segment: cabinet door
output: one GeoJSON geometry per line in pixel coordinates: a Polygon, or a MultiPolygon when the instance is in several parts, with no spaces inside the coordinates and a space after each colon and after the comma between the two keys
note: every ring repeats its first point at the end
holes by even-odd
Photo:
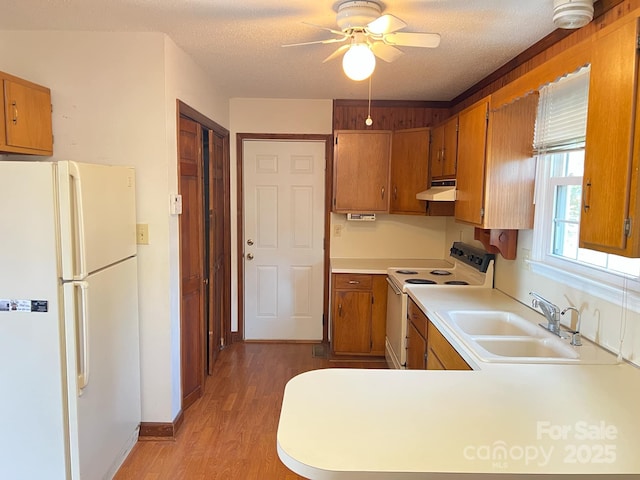
{"type": "Polygon", "coordinates": [[[455,218],[460,221],[482,226],[485,176],[485,163],[487,130],[488,100],[482,100],[459,114],[458,151],[457,179],[456,186],[455,218]]]}
{"type": "Polygon", "coordinates": [[[427,364],[426,359],[427,345],[426,341],[419,332],[413,322],[409,322],[407,332],[408,332],[407,345],[407,369],[427,369],[427,364]]]}
{"type": "Polygon", "coordinates": [[[428,185],[429,128],[414,129],[394,131],[392,139],[391,172],[391,186],[390,213],[426,215],[426,202],[415,199],[416,194],[426,189],[428,185]]]}
{"type": "Polygon", "coordinates": [[[51,109],[51,99],[49,89],[32,84],[29,82],[13,79],[4,79],[4,118],[6,137],[6,150],[18,153],[34,153],[42,155],[51,154],[53,141],[52,132],[51,109]]]}
{"type": "Polygon", "coordinates": [[[386,327],[387,303],[387,275],[377,275],[371,275],[373,278],[373,296],[371,320],[371,348],[370,355],[385,356],[386,327]]]}
{"type": "Polygon", "coordinates": [[[438,179],[443,177],[443,153],[445,149],[445,141],[444,137],[445,129],[445,125],[440,125],[432,130],[431,136],[430,157],[430,171],[432,179],[438,179]]]}
{"type": "Polygon", "coordinates": [[[456,116],[447,121],[443,126],[443,144],[442,148],[443,150],[441,166],[441,178],[456,178],[458,143],[458,117],[456,116]]]}
{"type": "Polygon", "coordinates": [[[389,176],[389,165],[391,149],[391,131],[337,131],[335,135],[334,176],[334,188],[333,211],[341,213],[356,212],[387,212],[389,194],[388,190],[389,176]]]}
{"type": "Polygon", "coordinates": [[[594,42],[591,66],[583,183],[583,199],[580,226],[580,247],[627,255],[627,237],[625,233],[625,222],[629,217],[629,203],[632,154],[633,128],[636,113],[637,49],[637,22],[631,22],[594,42]]]}
{"type": "Polygon", "coordinates": [[[371,348],[371,330],[372,296],[371,292],[355,291],[334,291],[333,308],[333,328],[332,345],[335,353],[369,354],[371,348]]]}

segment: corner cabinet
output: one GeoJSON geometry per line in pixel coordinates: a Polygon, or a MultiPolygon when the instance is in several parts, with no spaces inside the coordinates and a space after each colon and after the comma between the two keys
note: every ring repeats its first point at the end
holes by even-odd
{"type": "Polygon", "coordinates": [[[386,320],[386,298],[387,290],[386,275],[341,273],[332,275],[331,324],[331,343],[333,353],[337,355],[357,355],[384,356],[385,352],[386,320]]]}
{"type": "Polygon", "coordinates": [[[52,155],[53,151],[52,119],[51,114],[51,94],[48,88],[33,83],[5,73],[0,71],[0,79],[3,91],[2,100],[3,114],[0,118],[0,153],[8,153],[42,155],[52,155]]]}
{"type": "Polygon", "coordinates": [[[508,230],[529,229],[533,228],[534,202],[535,160],[532,149],[534,128],[538,102],[538,93],[532,93],[511,103],[493,108],[488,97],[459,113],[457,188],[455,215],[457,220],[485,229],[501,229],[508,230]]]}
{"type": "Polygon", "coordinates": [[[333,212],[339,213],[362,212],[372,213],[389,211],[389,194],[388,189],[392,131],[364,131],[342,130],[334,132],[334,156],[333,212]]]}
{"type": "Polygon", "coordinates": [[[640,145],[639,99],[637,90],[638,72],[638,24],[635,20],[601,37],[593,44],[592,49],[584,170],[582,190],[583,195],[580,225],[580,247],[631,257],[640,257],[640,203],[638,174],[640,145]]]}
{"type": "Polygon", "coordinates": [[[430,128],[419,128],[417,129],[397,130],[393,132],[390,168],[390,200],[389,213],[417,215],[423,215],[427,214],[425,201],[415,199],[417,193],[427,189],[429,173],[428,166],[430,135],[430,128]]]}

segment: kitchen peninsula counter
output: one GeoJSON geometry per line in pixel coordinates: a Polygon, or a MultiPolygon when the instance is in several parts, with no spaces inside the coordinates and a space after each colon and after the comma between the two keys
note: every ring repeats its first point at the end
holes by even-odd
{"type": "MultiPolygon", "coordinates": [[[[618,479],[640,477],[640,417],[638,413],[640,393],[640,370],[627,364],[491,364],[476,361],[475,371],[376,370],[330,369],[307,372],[292,379],[286,386],[278,432],[278,453],[284,464],[297,473],[311,479],[472,479],[529,478],[533,475],[561,475],[565,478],[597,478],[604,475],[619,474],[618,479]]],[[[518,308],[522,305],[495,290],[463,292],[452,287],[439,289],[437,299],[426,298],[417,287],[409,293],[431,317],[437,312],[455,309],[475,309],[518,308]]]]}

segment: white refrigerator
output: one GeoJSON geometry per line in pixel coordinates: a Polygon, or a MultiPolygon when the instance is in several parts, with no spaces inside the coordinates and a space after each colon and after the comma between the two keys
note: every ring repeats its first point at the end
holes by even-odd
{"type": "Polygon", "coordinates": [[[135,171],[131,168],[66,162],[0,161],[0,479],[78,479],[89,480],[111,478],[136,442],[141,417],[135,199],[135,171]]]}

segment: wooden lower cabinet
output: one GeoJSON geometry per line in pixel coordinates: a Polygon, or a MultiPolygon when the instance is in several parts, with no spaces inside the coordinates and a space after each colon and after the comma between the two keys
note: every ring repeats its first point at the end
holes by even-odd
{"type": "Polygon", "coordinates": [[[332,274],[331,343],[333,353],[337,355],[357,355],[384,356],[385,350],[386,322],[386,275],[364,274],[346,274],[332,274]]]}
{"type": "Polygon", "coordinates": [[[421,310],[412,299],[408,299],[408,312],[407,365],[407,369],[450,370],[471,370],[471,368],[421,310]]]}
{"type": "Polygon", "coordinates": [[[433,370],[471,370],[471,368],[440,332],[431,322],[428,322],[427,340],[427,355],[426,368],[433,370]]]}

